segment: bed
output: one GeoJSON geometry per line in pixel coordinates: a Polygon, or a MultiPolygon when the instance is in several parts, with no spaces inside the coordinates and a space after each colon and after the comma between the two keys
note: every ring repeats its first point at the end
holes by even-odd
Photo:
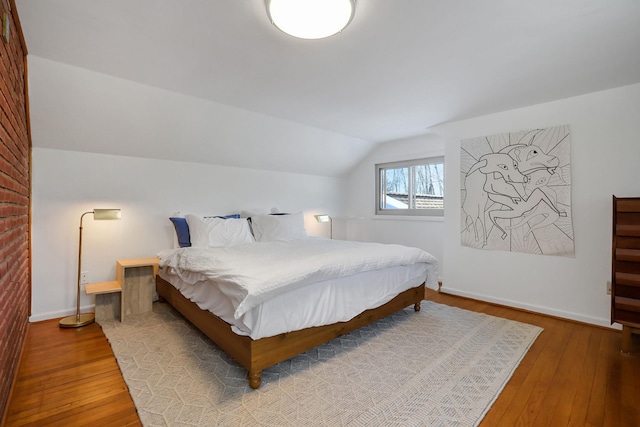
{"type": "Polygon", "coordinates": [[[247,232],[244,218],[206,218],[187,216],[192,244],[161,252],[156,286],[159,297],[171,305],[248,371],[249,385],[255,389],[261,385],[261,374],[264,369],[412,305],[419,312],[426,284],[436,287],[437,262],[433,256],[419,249],[400,246],[310,238],[304,233],[303,219],[300,215],[253,217],[247,232]]]}

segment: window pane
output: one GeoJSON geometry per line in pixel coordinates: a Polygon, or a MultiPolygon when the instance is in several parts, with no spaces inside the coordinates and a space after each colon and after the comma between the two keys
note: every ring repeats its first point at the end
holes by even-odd
{"type": "Polygon", "coordinates": [[[444,205],[443,201],[444,187],[444,169],[442,163],[429,163],[431,164],[415,165],[415,209],[443,209],[444,205]]]}
{"type": "Polygon", "coordinates": [[[403,168],[394,168],[384,169],[384,188],[383,197],[381,197],[381,207],[384,209],[408,209],[409,174],[409,168],[405,167],[403,168]]]}

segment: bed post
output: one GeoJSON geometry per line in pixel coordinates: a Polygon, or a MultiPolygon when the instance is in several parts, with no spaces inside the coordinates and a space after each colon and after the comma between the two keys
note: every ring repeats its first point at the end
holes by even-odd
{"type": "Polygon", "coordinates": [[[421,301],[419,301],[414,304],[414,310],[415,312],[419,312],[421,309],[421,301]]]}
{"type": "Polygon", "coordinates": [[[250,371],[248,375],[249,379],[249,384],[252,389],[256,389],[260,387],[261,383],[261,371],[250,371]]]}

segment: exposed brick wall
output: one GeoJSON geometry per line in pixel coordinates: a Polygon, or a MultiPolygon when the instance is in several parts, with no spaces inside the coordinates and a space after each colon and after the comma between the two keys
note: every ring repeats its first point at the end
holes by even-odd
{"type": "Polygon", "coordinates": [[[31,149],[28,128],[24,57],[26,53],[15,8],[14,0],[0,0],[0,17],[3,12],[8,12],[10,17],[10,40],[7,44],[4,39],[0,39],[0,350],[0,416],[4,414],[27,328],[31,297],[30,248],[30,165],[31,149]]]}

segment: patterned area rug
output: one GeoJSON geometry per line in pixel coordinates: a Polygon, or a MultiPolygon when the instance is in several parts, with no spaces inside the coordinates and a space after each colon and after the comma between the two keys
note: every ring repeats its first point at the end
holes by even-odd
{"type": "Polygon", "coordinates": [[[261,388],[254,390],[249,388],[245,370],[166,304],[154,303],[153,313],[131,316],[123,323],[116,321],[102,322],[103,329],[110,342],[143,424],[147,426],[472,426],[478,425],[542,329],[534,326],[425,301],[419,314],[409,308],[263,371],[261,388]]]}

